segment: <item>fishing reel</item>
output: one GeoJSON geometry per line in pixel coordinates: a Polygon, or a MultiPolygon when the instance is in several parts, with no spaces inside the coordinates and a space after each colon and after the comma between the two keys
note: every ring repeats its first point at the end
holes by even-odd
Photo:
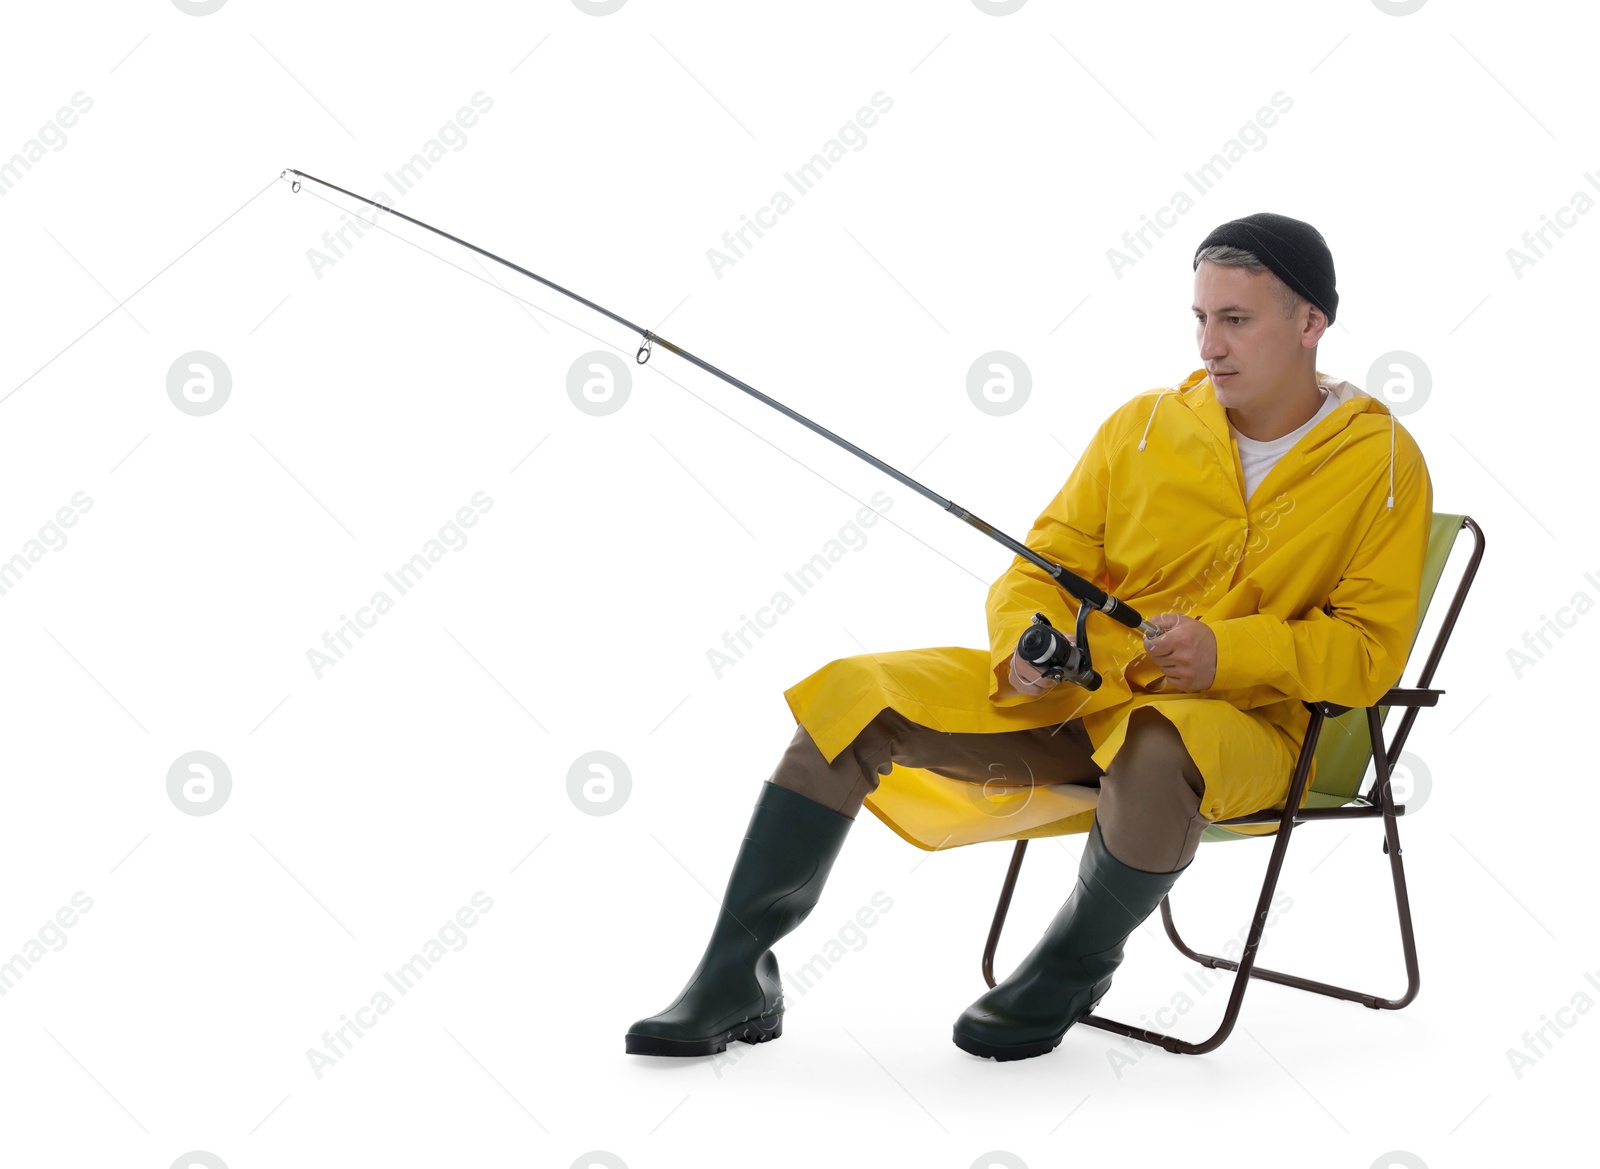
{"type": "Polygon", "coordinates": [[[1092,692],[1101,686],[1101,676],[1092,669],[1087,635],[1087,619],[1092,607],[1085,603],[1078,606],[1074,641],[1070,641],[1041,613],[1036,612],[1028,629],[1024,631],[1017,645],[1017,653],[1043,674],[1059,682],[1065,680],[1092,692]]]}

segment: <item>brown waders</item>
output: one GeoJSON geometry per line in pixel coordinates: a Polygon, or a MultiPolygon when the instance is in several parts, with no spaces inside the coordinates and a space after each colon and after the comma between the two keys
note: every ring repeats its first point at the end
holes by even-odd
{"type": "Polygon", "coordinates": [[[918,724],[890,708],[883,711],[829,764],[803,727],[798,727],[770,780],[853,819],[892,763],[974,783],[1017,786],[1069,783],[1099,788],[1096,816],[1108,851],[1128,866],[1150,872],[1172,872],[1190,863],[1208,822],[1198,812],[1205,785],[1175,726],[1149,706],[1133,711],[1124,743],[1107,771],[1092,761],[1093,746],[1079,719],[1035,729],[987,733],[944,732],[918,724]]]}

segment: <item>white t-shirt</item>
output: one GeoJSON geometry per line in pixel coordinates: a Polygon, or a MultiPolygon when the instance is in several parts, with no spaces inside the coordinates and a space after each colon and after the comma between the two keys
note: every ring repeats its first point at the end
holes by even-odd
{"type": "Polygon", "coordinates": [[[1304,435],[1338,406],[1338,401],[1326,388],[1322,388],[1322,404],[1314,415],[1305,423],[1291,432],[1271,440],[1255,440],[1242,435],[1229,420],[1229,429],[1238,447],[1245,483],[1245,499],[1249,501],[1257,487],[1277,461],[1304,435]]]}

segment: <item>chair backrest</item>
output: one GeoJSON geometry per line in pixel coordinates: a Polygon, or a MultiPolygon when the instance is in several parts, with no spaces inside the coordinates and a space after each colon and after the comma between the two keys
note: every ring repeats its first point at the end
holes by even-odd
{"type": "MultiPolygon", "coordinates": [[[[1366,708],[1353,708],[1344,714],[1324,721],[1316,752],[1316,774],[1312,787],[1313,792],[1347,801],[1358,797],[1362,779],[1372,758],[1371,737],[1366,727],[1366,708]]],[[[1437,513],[1433,514],[1420,591],[1418,621],[1408,653],[1408,664],[1443,570],[1465,521],[1466,516],[1437,513]]],[[[1380,721],[1385,720],[1390,707],[1379,707],[1380,721]]]]}

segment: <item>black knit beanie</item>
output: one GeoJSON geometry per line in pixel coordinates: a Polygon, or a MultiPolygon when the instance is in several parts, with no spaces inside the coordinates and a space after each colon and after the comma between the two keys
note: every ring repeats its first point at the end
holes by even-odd
{"type": "Polygon", "coordinates": [[[1198,269],[1200,252],[1211,245],[1229,245],[1251,252],[1290,288],[1322,310],[1331,324],[1335,318],[1338,301],[1333,260],[1323,236],[1311,224],[1270,212],[1260,212],[1222,224],[1213,230],[1197,248],[1192,268],[1198,269]]]}

